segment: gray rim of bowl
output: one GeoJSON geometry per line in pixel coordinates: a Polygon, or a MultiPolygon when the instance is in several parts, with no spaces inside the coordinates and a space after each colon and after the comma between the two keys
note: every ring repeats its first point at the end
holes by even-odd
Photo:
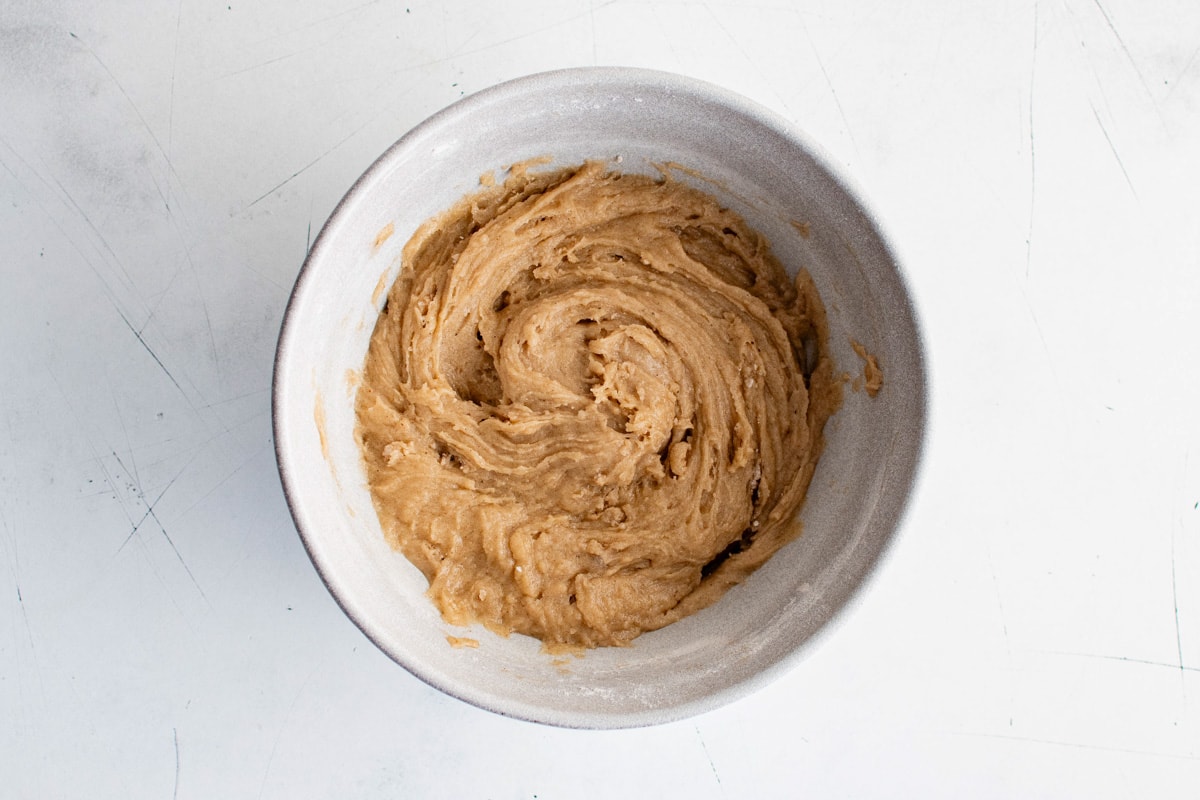
{"type": "Polygon", "coordinates": [[[924,336],[903,266],[895,256],[895,250],[854,181],[830,159],[821,146],[780,115],[742,95],[709,82],[664,71],[629,67],[578,67],[536,73],[504,81],[464,97],[432,115],[408,131],[373,162],[341,198],[322,227],[302,265],[285,308],[274,361],[272,385],[272,425],[275,455],[285,500],[306,553],[325,586],[344,613],[375,646],[416,678],[445,694],[505,717],[566,728],[585,729],[614,729],[643,727],[682,720],[726,705],[764,687],[794,667],[825,636],[844,621],[895,544],[922,476],[928,427],[929,374],[924,336]],[[918,343],[917,351],[919,396],[916,400],[919,427],[912,471],[890,535],[854,582],[854,586],[830,619],[799,646],[762,670],[705,697],[632,713],[569,713],[518,701],[503,702],[446,681],[383,644],[368,622],[357,615],[339,589],[330,582],[325,567],[316,557],[303,521],[304,512],[293,494],[287,456],[280,432],[281,377],[292,331],[292,310],[307,285],[311,265],[319,258],[327,234],[345,212],[404,148],[447,121],[515,93],[558,87],[566,89],[583,84],[620,86],[645,85],[715,101],[798,144],[854,202],[892,260],[906,301],[904,311],[918,343]]]}

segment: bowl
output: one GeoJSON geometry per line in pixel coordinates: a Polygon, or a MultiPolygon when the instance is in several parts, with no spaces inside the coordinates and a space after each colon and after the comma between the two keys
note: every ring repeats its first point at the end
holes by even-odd
{"type": "Polygon", "coordinates": [[[864,204],[819,150],[783,118],[727,90],[673,74],[626,68],[584,68],[537,74],[500,84],[457,102],[409,131],[359,178],[332,213],[310,251],[288,304],[278,345],[273,388],[273,418],[278,466],[292,516],[314,566],[343,611],[387,655],[422,680],[454,697],[504,715],[565,727],[616,728],[665,723],[715,708],[768,683],[797,661],[846,606],[877,565],[896,533],[916,476],[925,429],[926,381],[921,337],[901,269],[864,204]],[[808,269],[827,307],[832,355],[839,371],[861,376],[863,367],[852,340],[877,357],[885,383],[874,397],[847,384],[842,406],[826,426],[826,445],[802,511],[803,534],[717,603],[689,617],[636,639],[631,646],[593,649],[578,657],[548,655],[536,639],[448,625],[427,597],[424,575],[386,543],[366,483],[365,469],[354,435],[356,385],[372,331],[389,287],[403,266],[399,252],[418,225],[478,188],[481,174],[540,156],[562,165],[619,157],[621,171],[656,174],[657,165],[673,163],[687,168],[677,176],[717,196],[767,238],[783,265],[808,269]],[[447,637],[470,637],[479,647],[453,647],[447,637]]]}

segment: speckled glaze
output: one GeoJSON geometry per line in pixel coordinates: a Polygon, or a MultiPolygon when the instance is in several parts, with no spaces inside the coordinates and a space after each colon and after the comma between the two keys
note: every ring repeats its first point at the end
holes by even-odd
{"type": "Polygon", "coordinates": [[[868,211],[812,144],[780,117],[728,91],[678,75],[624,68],[589,68],[537,74],[495,86],[458,102],[411,130],[367,170],[336,208],[309,253],[288,306],[277,350],[273,403],[276,453],[291,512],[313,563],[343,610],[384,652],[419,678],[455,697],[498,713],[552,725],[591,728],[633,727],[667,722],[712,709],[761,687],[795,663],[848,604],[889,547],[914,484],[925,430],[926,378],[920,332],[900,269],[868,211]],[[844,405],[826,427],[827,444],[801,515],[805,533],[714,606],[666,628],[644,635],[629,647],[594,650],[580,658],[548,656],[533,639],[449,626],[426,597],[424,576],[383,541],[353,434],[356,380],[385,291],[401,268],[399,253],[416,226],[477,187],[480,174],[541,155],[558,164],[619,157],[621,170],[656,173],[655,164],[676,163],[703,176],[681,176],[722,199],[769,239],[776,254],[789,269],[808,268],[828,308],[833,355],[840,371],[862,374],[852,338],[878,357],[886,382],[876,398],[847,389],[844,405]],[[479,648],[452,648],[447,635],[475,638],[479,648]]]}

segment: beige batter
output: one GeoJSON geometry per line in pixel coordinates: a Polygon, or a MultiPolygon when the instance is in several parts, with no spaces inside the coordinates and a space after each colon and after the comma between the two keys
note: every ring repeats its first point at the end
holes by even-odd
{"type": "Polygon", "coordinates": [[[597,162],[538,175],[521,167],[422,226],[403,249],[401,271],[373,334],[357,399],[358,433],[376,506],[386,537],[427,575],[430,596],[450,624],[482,623],[495,632],[529,634],[551,645],[621,645],[712,603],[799,533],[797,515],[821,450],[821,430],[841,398],[825,349],[823,308],[806,274],[793,284],[759,235],[712,197],[671,179],[619,174],[597,162]]]}
{"type": "Polygon", "coordinates": [[[860,385],[865,388],[869,397],[875,397],[883,386],[883,374],[876,357],[867,351],[865,346],[854,340],[850,340],[854,351],[863,361],[863,375],[861,380],[856,380],[856,390],[860,385]]]}

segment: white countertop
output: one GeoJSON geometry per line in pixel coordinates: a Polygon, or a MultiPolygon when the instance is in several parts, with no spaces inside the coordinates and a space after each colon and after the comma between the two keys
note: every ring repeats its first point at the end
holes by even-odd
{"type": "Polygon", "coordinates": [[[505,2],[40,2],[19,0],[0,9],[0,796],[18,798],[358,798],[1197,797],[1200,783],[1200,9],[1194,1],[1044,0],[1037,2],[505,2]],[[825,147],[872,203],[905,264],[929,344],[933,416],[923,475],[900,539],[850,612],[786,677],[744,700],[685,722],[620,732],[564,731],[498,717],[437,693],[386,659],[337,608],[306,557],[285,505],[273,457],[269,403],[273,352],[285,301],[312,237],[358,173],[413,124],[465,94],[531,71],[587,64],[647,66],[689,74],[743,93],[788,117],[825,147]]]}

